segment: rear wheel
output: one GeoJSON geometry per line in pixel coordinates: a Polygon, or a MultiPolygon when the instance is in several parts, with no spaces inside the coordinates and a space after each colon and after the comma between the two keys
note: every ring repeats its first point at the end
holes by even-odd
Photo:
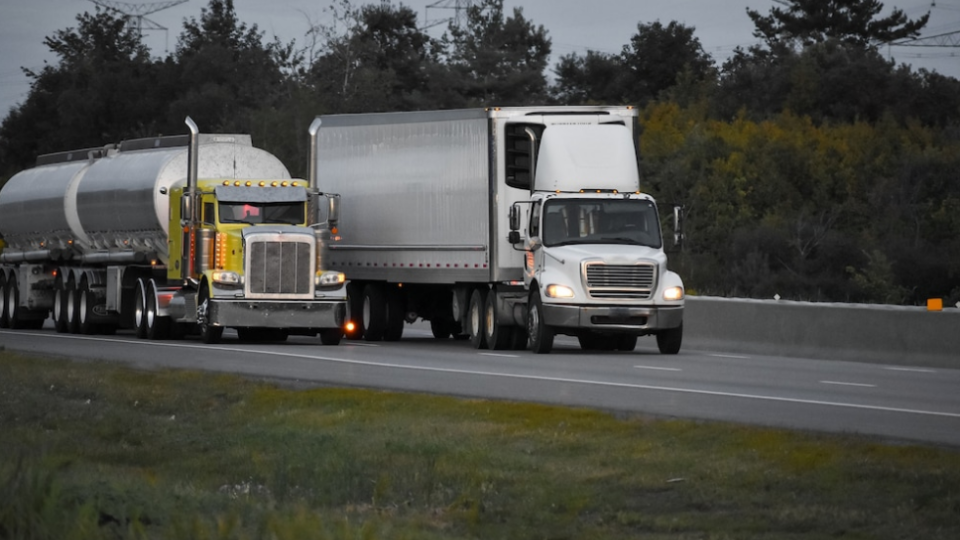
{"type": "Polygon", "coordinates": [[[477,288],[472,292],[468,306],[467,317],[467,328],[471,344],[475,349],[487,349],[488,345],[486,337],[485,320],[485,308],[488,295],[488,290],[485,288],[477,288]]]}
{"type": "Polygon", "coordinates": [[[455,324],[452,319],[434,318],[430,320],[430,323],[432,335],[437,339],[448,339],[452,335],[455,324]]]}
{"type": "Polygon", "coordinates": [[[88,283],[85,279],[82,283],[77,295],[78,299],[77,309],[79,333],[89,335],[96,333],[96,327],[93,323],[94,313],[94,299],[88,283]]]}
{"type": "Polygon", "coordinates": [[[363,286],[352,282],[347,284],[347,323],[344,333],[347,339],[360,339],[364,336],[363,317],[363,286]]]}
{"type": "Polygon", "coordinates": [[[368,341],[380,341],[384,338],[386,327],[386,303],[382,287],[378,284],[374,283],[370,283],[365,286],[363,292],[362,317],[364,329],[364,339],[368,341]]]}
{"type": "Polygon", "coordinates": [[[76,281],[69,280],[65,289],[66,324],[66,330],[70,333],[75,334],[79,333],[79,314],[76,281]]]}
{"type": "Polygon", "coordinates": [[[161,340],[168,339],[170,332],[170,319],[166,317],[162,317],[158,314],[157,297],[157,292],[152,281],[148,286],[146,297],[145,330],[147,339],[152,340],[161,340]]]}
{"type": "Polygon", "coordinates": [[[7,281],[4,273],[0,272],[0,328],[9,328],[9,322],[7,304],[7,292],[6,285],[7,281]]]}
{"type": "Polygon", "coordinates": [[[55,329],[58,333],[64,333],[68,331],[67,323],[66,300],[66,289],[61,277],[58,277],[55,284],[55,292],[53,312],[53,317],[55,329]]]}
{"type": "Polygon", "coordinates": [[[554,339],[554,331],[545,322],[543,318],[543,307],[539,292],[535,289],[531,294],[530,300],[528,304],[527,330],[530,347],[532,351],[538,354],[547,354],[552,350],[554,339]]]}
{"type": "Polygon", "coordinates": [[[498,315],[496,307],[497,301],[497,296],[495,290],[488,293],[485,304],[484,315],[485,339],[489,348],[495,350],[503,350],[511,348],[515,331],[513,326],[504,325],[502,320],[498,315]]]}
{"type": "Polygon", "coordinates": [[[661,331],[656,337],[659,350],[662,354],[668,354],[673,355],[678,353],[681,347],[683,332],[683,326],[681,322],[681,325],[675,328],[661,331]]]}
{"type": "Polygon", "coordinates": [[[146,295],[147,293],[145,283],[141,279],[137,281],[135,291],[135,297],[134,320],[136,337],[140,339],[145,339],[147,334],[146,329],[147,306],[146,295]]]}
{"type": "Polygon", "coordinates": [[[6,284],[5,304],[9,328],[16,329],[21,329],[25,328],[24,321],[21,320],[19,302],[19,290],[15,274],[12,273],[6,284]]]}

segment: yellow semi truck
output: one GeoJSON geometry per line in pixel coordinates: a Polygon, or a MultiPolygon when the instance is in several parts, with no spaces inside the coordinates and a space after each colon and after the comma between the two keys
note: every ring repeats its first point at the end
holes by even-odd
{"type": "Polygon", "coordinates": [[[0,327],[39,328],[50,317],[57,331],[88,334],[132,328],[139,338],[157,339],[198,334],[204,343],[220,342],[224,328],[235,328],[241,340],[284,340],[288,334],[319,335],[322,344],[339,344],[346,311],[345,275],[327,268],[327,248],[339,216],[339,196],[323,193],[307,181],[294,179],[276,156],[252,146],[250,135],[202,134],[188,117],[189,135],[132,140],[105,147],[40,156],[37,166],[14,175],[0,192],[0,233],[6,245],[0,253],[0,327]]]}

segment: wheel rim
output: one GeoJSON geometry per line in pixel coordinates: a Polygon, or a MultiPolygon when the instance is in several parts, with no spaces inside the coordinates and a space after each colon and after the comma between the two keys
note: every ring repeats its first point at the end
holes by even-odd
{"type": "Polygon", "coordinates": [[[88,292],[85,286],[80,292],[79,307],[79,319],[81,324],[85,324],[87,321],[87,314],[88,292]]]}
{"type": "MultiPolygon", "coordinates": [[[[55,293],[54,306],[53,310],[53,314],[55,322],[59,323],[61,320],[63,298],[63,294],[62,287],[57,287],[55,293]]],[[[2,310],[2,304],[0,304],[0,310],[2,310]]]]}
{"type": "Polygon", "coordinates": [[[369,297],[365,295],[363,299],[363,304],[362,317],[364,328],[370,328],[371,314],[371,301],[369,297]]]}
{"type": "Polygon", "coordinates": [[[475,303],[472,303],[470,311],[470,324],[471,334],[474,336],[478,336],[480,333],[480,321],[481,317],[479,312],[480,310],[479,306],[475,303]]]}
{"type": "Polygon", "coordinates": [[[138,286],[138,291],[139,293],[136,298],[135,313],[135,323],[137,327],[142,327],[144,320],[144,301],[145,303],[144,292],[142,287],[138,286]]]}
{"type": "Polygon", "coordinates": [[[495,311],[494,306],[490,305],[486,308],[485,318],[486,328],[486,333],[488,338],[492,338],[493,336],[495,320],[495,311]]]}
{"type": "Polygon", "coordinates": [[[535,341],[537,338],[537,334],[539,326],[539,313],[537,305],[533,304],[530,308],[528,330],[528,334],[531,341],[535,341]]]}

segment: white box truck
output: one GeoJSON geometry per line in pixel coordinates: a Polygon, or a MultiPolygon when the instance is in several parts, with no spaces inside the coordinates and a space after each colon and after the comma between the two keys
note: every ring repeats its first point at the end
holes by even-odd
{"type": "Polygon", "coordinates": [[[330,253],[331,268],[348,275],[348,316],[355,327],[347,336],[375,341],[400,339],[405,323],[428,320],[435,338],[467,337],[476,348],[551,350],[556,333],[577,336],[583,349],[634,349],[638,336],[655,335],[661,353],[676,354],[681,346],[684,293],[681,277],[668,270],[657,207],[652,197],[641,192],[637,156],[637,111],[630,107],[529,107],[319,116],[311,127],[311,183],[342,196],[343,218],[330,253]]]}

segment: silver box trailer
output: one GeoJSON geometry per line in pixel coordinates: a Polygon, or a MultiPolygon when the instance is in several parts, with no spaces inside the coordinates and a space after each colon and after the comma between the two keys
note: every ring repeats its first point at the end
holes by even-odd
{"type": "Polygon", "coordinates": [[[628,198],[624,211],[656,212],[653,200],[640,192],[636,153],[637,111],[628,107],[533,107],[422,112],[321,116],[315,122],[312,141],[318,186],[342,195],[343,217],[338,237],[331,247],[331,267],[347,274],[351,320],[357,327],[348,337],[399,340],[405,321],[429,320],[435,337],[468,336],[477,348],[524,348],[529,340],[535,351],[549,352],[555,332],[576,335],[585,348],[633,348],[639,335],[656,334],[666,353],[679,350],[683,304],[682,281],[667,269],[657,219],[647,220],[649,245],[585,235],[591,227],[578,226],[584,233],[575,246],[548,246],[541,237],[541,219],[564,205],[570,231],[578,227],[572,219],[595,220],[628,198]],[[627,281],[636,280],[635,270],[642,265],[646,282],[617,283],[617,277],[605,277],[620,295],[603,295],[586,283],[586,260],[592,269],[626,267],[627,281]],[[573,297],[554,297],[546,288],[562,281],[573,297]]]}

